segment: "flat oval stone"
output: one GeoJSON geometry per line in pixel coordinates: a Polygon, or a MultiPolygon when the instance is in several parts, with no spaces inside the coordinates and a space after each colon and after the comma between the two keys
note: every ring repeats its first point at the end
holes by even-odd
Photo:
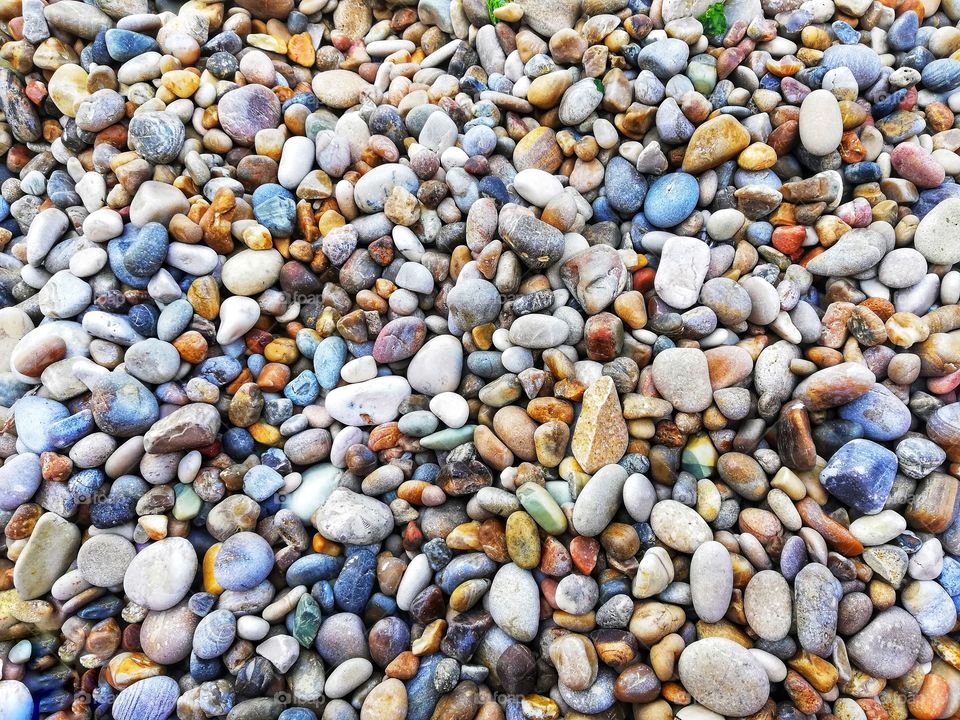
{"type": "Polygon", "coordinates": [[[650,524],[657,538],[667,546],[678,551],[691,554],[702,544],[713,539],[713,534],[706,522],[695,510],[674,500],[663,500],[655,505],[650,516],[650,524]]]}
{"type": "Polygon", "coordinates": [[[221,97],[217,105],[219,121],[222,128],[229,136],[242,145],[251,145],[259,130],[276,128],[280,122],[281,105],[279,99],[269,88],[255,84],[250,84],[232,90],[221,97]]]}
{"type": "Polygon", "coordinates": [[[112,707],[112,715],[117,720],[163,720],[168,717],[176,705],[179,694],[179,687],[175,679],[165,676],[158,676],[137,681],[119,693],[112,707]]]}
{"type": "Polygon", "coordinates": [[[743,601],[744,612],[747,620],[759,637],[772,642],[780,641],[789,635],[792,619],[792,598],[790,586],[781,574],[772,570],[761,570],[749,581],[744,592],[743,601]]]}
{"type": "Polygon", "coordinates": [[[701,620],[708,623],[717,622],[725,615],[728,608],[733,587],[733,571],[730,554],[722,544],[711,540],[700,545],[693,554],[690,567],[690,584],[694,609],[701,620]]]}
{"type": "Polygon", "coordinates": [[[678,670],[681,682],[696,701],[717,713],[728,716],[741,717],[757,712],[768,699],[770,689],[767,674],[745,647],[725,638],[716,637],[703,639],[690,644],[683,650],[678,661],[678,670]]]}

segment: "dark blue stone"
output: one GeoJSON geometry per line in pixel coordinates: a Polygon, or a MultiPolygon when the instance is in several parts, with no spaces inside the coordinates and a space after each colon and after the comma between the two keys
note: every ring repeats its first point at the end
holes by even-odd
{"type": "Polygon", "coordinates": [[[938,582],[951,597],[956,597],[960,596],[960,561],[949,555],[945,555],[942,570],[938,582]]]}
{"type": "Polygon", "coordinates": [[[94,40],[89,47],[89,55],[93,63],[104,65],[109,65],[112,61],[105,40],[106,31],[99,31],[94,40]]]}
{"type": "Polygon", "coordinates": [[[241,460],[250,455],[253,451],[255,446],[255,442],[249,431],[245,428],[240,428],[234,427],[226,431],[222,437],[222,446],[224,451],[234,460],[241,460]]]}
{"type": "Polygon", "coordinates": [[[108,595],[97,599],[82,608],[77,614],[81,619],[99,621],[119,614],[124,604],[119,598],[113,595],[108,595]]]}
{"type": "Polygon", "coordinates": [[[376,563],[376,556],[374,552],[365,548],[358,550],[348,557],[334,585],[334,595],[337,606],[348,613],[361,614],[371,595],[375,579],[376,563]]]}
{"type": "Polygon", "coordinates": [[[960,198],[960,185],[947,180],[937,188],[922,191],[918,200],[912,207],[912,213],[921,219],[942,201],[949,198],[960,198]]]}
{"type": "Polygon", "coordinates": [[[68,489],[71,495],[78,504],[88,502],[94,497],[106,481],[106,475],[101,469],[95,468],[79,470],[72,475],[67,484],[68,489]]]}
{"type": "Polygon", "coordinates": [[[827,70],[846,67],[851,71],[860,88],[864,89],[873,85],[879,77],[882,69],[881,62],[878,55],[871,47],[860,44],[852,45],[835,45],[825,49],[820,65],[827,70]]]}
{"type": "Polygon", "coordinates": [[[306,708],[298,707],[287,708],[279,715],[278,720],[317,720],[317,717],[314,712],[306,708]]]}
{"type": "Polygon", "coordinates": [[[898,105],[906,95],[907,91],[904,87],[884,97],[873,104],[872,113],[875,119],[881,119],[886,117],[896,110],[898,105]]]}
{"type": "Polygon", "coordinates": [[[61,449],[73,444],[96,429],[92,413],[88,408],[54,423],[49,427],[48,434],[55,448],[61,449]]]}
{"type": "Polygon", "coordinates": [[[263,412],[263,420],[269,424],[279,426],[293,414],[293,404],[288,398],[272,398],[265,401],[263,412]]]}
{"type": "Polygon", "coordinates": [[[280,448],[268,448],[261,456],[261,463],[281,474],[287,474],[293,469],[289,459],[280,448]]]}
{"type": "Polygon", "coordinates": [[[439,699],[439,694],[435,687],[434,680],[437,666],[444,656],[438,653],[422,658],[419,665],[416,675],[405,684],[408,697],[414,699],[409,705],[407,720],[430,720],[439,699]]]}
{"type": "Polygon", "coordinates": [[[911,427],[911,413],[908,407],[884,385],[876,383],[867,393],[840,408],[838,414],[843,419],[854,422],[863,427],[863,436],[871,440],[888,441],[902,437],[911,427]]]}
{"type": "Polygon", "coordinates": [[[161,313],[155,306],[148,304],[140,304],[132,307],[128,313],[128,318],[131,324],[138,333],[145,337],[156,337],[157,322],[161,313]]]}
{"type": "Polygon", "coordinates": [[[190,662],[190,674],[195,681],[200,682],[206,682],[214,680],[219,677],[222,667],[219,658],[203,659],[197,657],[195,653],[191,653],[190,662]]]}
{"type": "Polygon", "coordinates": [[[497,563],[483,553],[468,553],[455,557],[438,576],[438,585],[448,596],[459,585],[467,580],[472,579],[490,577],[497,571],[497,563]]]}
{"type": "Polygon", "coordinates": [[[482,178],[479,183],[479,190],[481,197],[488,197],[493,199],[499,204],[504,204],[509,202],[509,194],[503,181],[499,178],[493,175],[489,175],[482,178]]]}
{"type": "Polygon", "coordinates": [[[617,155],[610,160],[606,168],[604,180],[607,201],[614,211],[622,215],[632,215],[641,209],[647,189],[647,183],[645,179],[627,159],[617,155]]]}
{"type": "Polygon", "coordinates": [[[323,580],[316,583],[311,589],[311,595],[321,608],[324,614],[332,614],[335,610],[335,603],[332,583],[328,580],[323,580]]]}
{"type": "Polygon", "coordinates": [[[453,556],[453,552],[441,538],[435,538],[423,544],[422,549],[424,553],[428,558],[431,568],[436,572],[442,570],[449,563],[453,556]]]}
{"type": "Polygon", "coordinates": [[[879,164],[874,162],[861,162],[845,166],[844,171],[844,176],[847,181],[856,184],[878,181],[882,176],[882,170],[879,164]]]}
{"type": "Polygon", "coordinates": [[[441,644],[441,649],[444,654],[457,660],[462,663],[468,661],[476,651],[487,632],[493,625],[493,620],[489,612],[479,609],[474,609],[465,613],[458,615],[450,620],[447,632],[441,644]]]}
{"type": "Polygon", "coordinates": [[[124,262],[124,258],[130,246],[136,239],[139,230],[132,224],[126,224],[121,236],[112,240],[107,243],[108,261],[113,274],[123,283],[129,285],[134,289],[145,290],[151,278],[136,276],[127,270],[124,262]]]}
{"type": "Polygon", "coordinates": [[[594,200],[591,204],[593,211],[593,222],[619,221],[618,215],[611,205],[609,199],[605,196],[600,196],[594,200]]]}
{"type": "Polygon", "coordinates": [[[953,89],[960,85],[960,61],[948,58],[934,60],[925,66],[921,73],[923,83],[926,88],[935,92],[945,92],[953,89]]]}
{"type": "Polygon", "coordinates": [[[205,56],[211,55],[219,51],[223,51],[235,56],[243,47],[243,42],[237,33],[233,31],[226,32],[222,32],[214,36],[201,47],[201,54],[205,56]]]}
{"type": "Polygon", "coordinates": [[[780,87],[780,79],[771,73],[768,73],[760,79],[760,84],[763,89],[778,91],[780,87]]]}
{"type": "MultiPolygon", "coordinates": [[[[117,62],[125,62],[145,53],[160,50],[156,40],[148,36],[132,31],[112,28],[105,32],[105,48],[113,60],[117,62]]],[[[96,61],[102,64],[109,64],[109,61],[96,61]]]]}
{"type": "Polygon", "coordinates": [[[295,95],[283,103],[281,107],[282,112],[295,105],[304,105],[312,112],[319,110],[319,99],[311,92],[303,92],[295,95]]]}
{"type": "Polygon", "coordinates": [[[293,587],[299,585],[305,585],[310,586],[321,580],[331,580],[336,578],[343,564],[343,558],[316,553],[298,559],[287,569],[286,578],[288,586],[293,587]]]}
{"type": "Polygon", "coordinates": [[[883,509],[895,477],[898,465],[896,455],[891,451],[867,439],[857,439],[849,442],[838,450],[829,461],[820,476],[820,482],[830,493],[843,502],[865,514],[873,514],[883,509]]]}
{"type": "Polygon", "coordinates": [[[227,356],[220,356],[206,359],[200,366],[199,371],[199,375],[210,382],[219,386],[225,385],[235,379],[241,374],[243,367],[238,359],[227,356]]]}
{"type": "Polygon", "coordinates": [[[166,255],[169,242],[168,233],[165,227],[159,223],[151,222],[143,226],[138,233],[136,239],[130,245],[124,255],[124,265],[129,272],[139,277],[149,277],[155,274],[163,265],[166,255]]]}

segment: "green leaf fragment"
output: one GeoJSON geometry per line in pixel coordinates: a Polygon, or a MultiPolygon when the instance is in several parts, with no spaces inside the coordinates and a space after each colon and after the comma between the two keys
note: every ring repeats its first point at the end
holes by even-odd
{"type": "Polygon", "coordinates": [[[709,6],[705,12],[697,18],[703,26],[705,34],[709,36],[719,35],[725,32],[727,25],[724,13],[724,2],[718,2],[709,6]]]}
{"type": "Polygon", "coordinates": [[[602,82],[599,78],[595,78],[594,81],[595,86],[598,92],[603,93],[604,91],[604,86],[602,82]]]}

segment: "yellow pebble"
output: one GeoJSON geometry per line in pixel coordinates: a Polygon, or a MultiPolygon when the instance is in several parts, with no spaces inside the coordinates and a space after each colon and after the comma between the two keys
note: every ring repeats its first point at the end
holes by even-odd
{"type": "Polygon", "coordinates": [[[272,446],[279,446],[282,441],[282,437],[278,428],[263,422],[258,422],[248,428],[248,429],[255,441],[262,444],[272,446]]]}
{"type": "Polygon", "coordinates": [[[200,80],[199,76],[192,72],[185,70],[177,70],[165,73],[161,79],[162,86],[175,95],[180,98],[189,98],[196,92],[200,84],[200,80]]]}
{"type": "Polygon", "coordinates": [[[216,543],[210,547],[204,555],[203,564],[203,583],[204,591],[216,595],[222,594],[224,590],[217,582],[214,575],[214,565],[222,543],[216,543]]]}
{"type": "Polygon", "coordinates": [[[247,36],[247,43],[252,46],[267,51],[285,55],[287,51],[286,43],[280,39],[266,34],[254,33],[247,36]]]}

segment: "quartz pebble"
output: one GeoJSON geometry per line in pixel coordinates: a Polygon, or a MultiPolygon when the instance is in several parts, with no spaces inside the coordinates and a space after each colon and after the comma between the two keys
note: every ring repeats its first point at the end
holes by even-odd
{"type": "Polygon", "coordinates": [[[0,719],[244,720],[535,720],[539,718],[938,720],[960,712],[960,465],[960,188],[959,0],[726,0],[237,0],[223,3],[128,0],[2,2],[0,169],[0,526],[5,534],[0,599],[0,719]]]}

